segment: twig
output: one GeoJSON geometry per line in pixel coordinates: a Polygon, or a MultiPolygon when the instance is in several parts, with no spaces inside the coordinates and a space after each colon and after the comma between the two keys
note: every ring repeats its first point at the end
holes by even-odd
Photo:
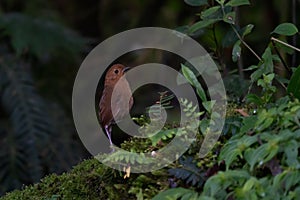
{"type": "Polygon", "coordinates": [[[277,39],[273,37],[271,37],[271,40],[277,42],[286,46],[299,52],[300,52],[300,49],[291,45],[287,43],[277,39]]]}
{"type": "MultiPolygon", "coordinates": [[[[259,61],[263,61],[262,60],[250,46],[246,43],[238,32],[233,25],[234,24],[230,24],[231,26],[231,27],[235,33],[238,37],[239,39],[248,50],[250,50],[250,51],[259,61]]],[[[222,12],[225,17],[225,12],[223,4],[222,6],[222,12]]]]}
{"type": "Polygon", "coordinates": [[[262,60],[256,53],[243,39],[233,25],[231,25],[231,26],[235,33],[246,48],[260,61],[262,61],[262,60]]]}
{"type": "MultiPolygon", "coordinates": [[[[243,63],[243,58],[244,57],[240,56],[237,63],[240,77],[243,79],[244,79],[243,63]]],[[[239,25],[239,20],[240,14],[239,16],[240,11],[239,13],[239,8],[237,7],[235,7],[234,10],[236,12],[236,16],[235,23],[238,27],[239,25]]]]}

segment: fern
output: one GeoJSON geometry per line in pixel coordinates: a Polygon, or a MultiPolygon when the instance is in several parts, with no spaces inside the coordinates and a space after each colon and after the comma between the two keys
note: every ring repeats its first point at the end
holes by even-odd
{"type": "Polygon", "coordinates": [[[51,102],[47,102],[49,113],[51,120],[54,132],[51,133],[51,136],[47,142],[47,148],[43,149],[42,154],[44,155],[42,161],[43,164],[47,169],[46,173],[60,173],[68,169],[75,164],[79,160],[80,160],[83,153],[79,141],[72,139],[77,136],[75,129],[73,126],[72,122],[61,107],[57,104],[51,102]]]}
{"type": "Polygon", "coordinates": [[[63,111],[52,103],[46,101],[38,95],[31,76],[24,63],[15,61],[14,58],[3,57],[0,63],[0,110],[3,110],[5,115],[0,117],[0,140],[1,144],[0,155],[0,164],[1,168],[0,179],[1,185],[0,190],[0,194],[16,188],[20,188],[23,184],[27,184],[36,182],[47,173],[52,172],[61,172],[69,168],[71,164],[78,160],[82,153],[78,151],[79,145],[71,140],[71,122],[67,123],[66,118],[63,111]],[[50,114],[49,110],[53,111],[50,114]]]}
{"type": "Polygon", "coordinates": [[[6,186],[15,185],[5,181],[8,181],[7,177],[13,177],[17,175],[19,177],[15,177],[17,186],[19,185],[17,182],[25,181],[36,182],[41,178],[43,173],[41,167],[41,162],[39,154],[40,150],[44,148],[49,135],[53,131],[46,113],[47,108],[42,99],[36,93],[30,74],[23,70],[25,64],[19,63],[20,66],[18,71],[15,66],[9,66],[5,63],[2,62],[0,66],[0,73],[1,79],[6,80],[3,85],[5,86],[1,93],[1,103],[5,112],[9,115],[12,131],[5,137],[9,146],[8,148],[1,149],[2,158],[0,159],[3,166],[2,170],[5,171],[0,178],[6,186]],[[10,152],[6,150],[10,148],[10,152]]]}
{"type": "Polygon", "coordinates": [[[80,37],[72,31],[54,22],[47,20],[39,18],[34,18],[23,14],[17,13],[9,13],[1,16],[0,19],[0,30],[3,29],[2,34],[10,38],[10,43],[13,48],[18,55],[23,54],[26,50],[31,55],[38,57],[40,59],[44,59],[51,56],[55,55],[59,52],[67,53],[72,56],[76,55],[86,44],[87,40],[80,37]]]}
{"type": "Polygon", "coordinates": [[[194,158],[192,157],[181,157],[179,160],[180,166],[177,168],[172,168],[168,170],[169,173],[177,178],[186,182],[186,184],[189,184],[193,186],[201,187],[204,182],[205,178],[204,180],[205,173],[201,172],[201,169],[197,167],[196,163],[194,162],[194,158]]]}

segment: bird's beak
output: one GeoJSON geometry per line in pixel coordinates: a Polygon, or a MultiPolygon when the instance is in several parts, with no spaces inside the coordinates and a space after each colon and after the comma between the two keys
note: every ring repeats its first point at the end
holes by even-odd
{"type": "Polygon", "coordinates": [[[123,73],[124,73],[131,69],[130,67],[126,67],[123,69],[123,73]]]}

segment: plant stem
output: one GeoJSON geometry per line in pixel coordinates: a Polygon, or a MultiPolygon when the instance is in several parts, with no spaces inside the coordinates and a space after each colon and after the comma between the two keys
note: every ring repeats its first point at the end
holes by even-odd
{"type": "MultiPolygon", "coordinates": [[[[230,24],[231,26],[231,27],[235,33],[238,37],[239,39],[248,50],[260,61],[262,61],[262,60],[256,53],[243,39],[236,29],[233,25],[234,24],[230,24]]],[[[222,5],[221,5],[223,16],[225,16],[224,6],[222,5]]]]}
{"type": "Polygon", "coordinates": [[[235,33],[246,48],[260,61],[262,61],[262,57],[261,59],[252,48],[246,43],[238,32],[232,24],[231,26],[235,33]]]}
{"type": "Polygon", "coordinates": [[[277,39],[273,37],[271,37],[271,40],[279,43],[284,45],[297,51],[300,52],[300,49],[291,45],[287,43],[277,39]]]}

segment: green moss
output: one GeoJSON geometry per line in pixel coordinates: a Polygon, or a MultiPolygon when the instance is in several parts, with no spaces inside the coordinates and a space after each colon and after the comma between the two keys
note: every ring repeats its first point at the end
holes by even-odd
{"type": "Polygon", "coordinates": [[[112,199],[116,200],[127,199],[136,199],[141,196],[145,199],[149,199],[154,196],[162,190],[166,189],[168,186],[168,175],[165,168],[152,173],[144,174],[131,174],[130,178],[124,179],[124,173],[117,171],[105,166],[95,159],[89,159],[91,160],[86,160],[81,163],[72,170],[70,172],[59,175],[53,174],[48,176],[41,180],[41,182],[30,186],[25,186],[23,190],[16,190],[7,194],[7,195],[0,198],[2,200],[28,199],[32,200],[39,199],[49,200],[70,199],[112,199]]]}
{"type": "Polygon", "coordinates": [[[91,160],[86,160],[81,163],[68,173],[65,173],[61,175],[57,175],[53,174],[46,177],[42,179],[40,183],[33,185],[27,186],[21,191],[17,190],[12,192],[1,198],[1,200],[18,199],[100,199],[106,199],[109,191],[109,187],[105,188],[105,186],[119,181],[123,179],[117,172],[103,165],[95,159],[89,159],[91,160]]]}

